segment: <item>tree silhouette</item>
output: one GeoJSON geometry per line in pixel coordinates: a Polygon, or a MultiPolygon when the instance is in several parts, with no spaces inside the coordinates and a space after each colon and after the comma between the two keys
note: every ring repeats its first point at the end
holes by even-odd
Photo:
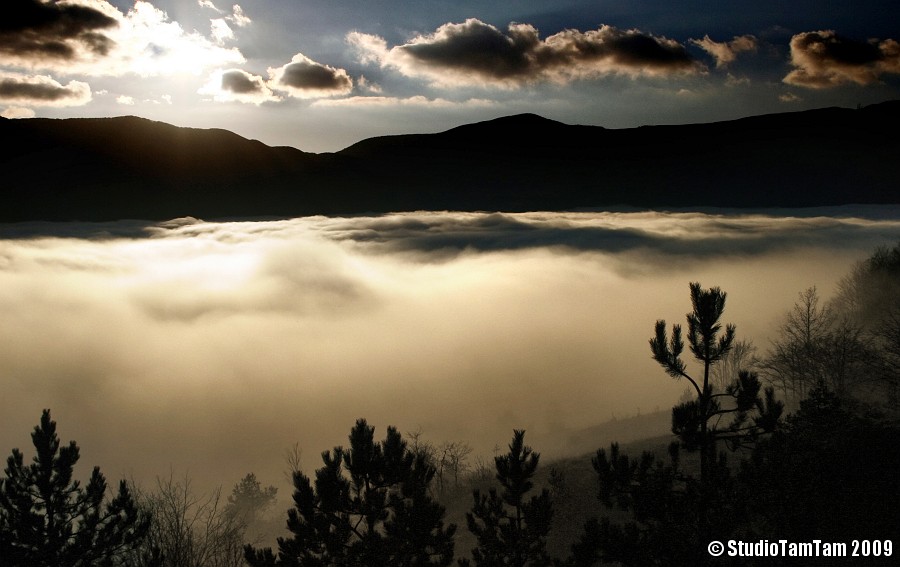
{"type": "Polygon", "coordinates": [[[850,272],[839,282],[837,294],[833,302],[835,309],[851,318],[855,324],[862,326],[878,321],[895,303],[900,294],[900,243],[892,247],[878,246],[867,259],[857,263],[850,272]]]}
{"type": "Polygon", "coordinates": [[[854,322],[848,315],[840,313],[833,305],[822,305],[815,287],[811,287],[799,294],[798,301],[786,315],[762,367],[765,377],[782,391],[786,398],[795,405],[821,382],[834,391],[845,395],[870,379],[867,375],[866,362],[877,358],[877,354],[871,346],[878,342],[864,336],[863,328],[854,322]]]}
{"type": "Polygon", "coordinates": [[[244,542],[253,543],[258,543],[266,526],[267,512],[276,502],[277,488],[273,486],[263,487],[254,473],[248,473],[233,487],[232,492],[228,497],[224,512],[227,516],[242,528],[244,542]]]}
{"type": "Polygon", "coordinates": [[[900,356],[900,252],[900,243],[891,248],[882,246],[875,249],[870,257],[858,263],[850,273],[841,280],[837,295],[832,302],[834,309],[848,320],[847,325],[859,331],[859,346],[869,347],[861,352],[857,349],[849,352],[855,356],[854,362],[862,362],[855,375],[851,375],[850,394],[869,403],[874,402],[897,419],[900,396],[900,356]]]}
{"type": "Polygon", "coordinates": [[[459,488],[459,476],[466,473],[469,470],[468,457],[473,450],[469,444],[464,442],[451,442],[447,441],[436,447],[433,452],[439,491],[443,495],[450,474],[453,478],[453,488],[459,488]]]}
{"type": "MultiPolygon", "coordinates": [[[[551,526],[553,511],[549,492],[545,489],[538,495],[526,500],[526,496],[533,488],[533,477],[537,468],[540,455],[524,444],[524,430],[515,430],[508,454],[495,457],[496,477],[503,489],[501,494],[493,487],[486,496],[478,490],[473,491],[474,504],[471,512],[466,515],[468,528],[477,538],[478,546],[472,550],[472,558],[477,566],[504,566],[517,567],[547,565],[551,563],[546,551],[546,538],[551,526]]],[[[462,560],[460,565],[469,565],[468,561],[462,560]]]]}
{"type": "Polygon", "coordinates": [[[653,565],[702,565],[706,558],[705,542],[731,532],[737,523],[737,503],[732,500],[733,478],[724,457],[709,464],[707,473],[713,477],[713,488],[702,498],[700,481],[688,472],[682,462],[679,442],[672,442],[669,447],[669,462],[665,461],[646,451],[637,460],[621,453],[618,444],[613,443],[608,453],[602,448],[591,461],[600,481],[599,499],[606,506],[631,513],[633,520],[620,524],[612,522],[609,517],[587,522],[580,541],[573,545],[570,564],[582,566],[593,565],[599,561],[638,567],[653,565]]]}
{"type": "Polygon", "coordinates": [[[671,341],[667,337],[665,320],[656,321],[655,336],[649,340],[653,357],[673,378],[686,378],[695,390],[696,398],[673,408],[673,433],[685,435],[684,440],[692,446],[698,446],[701,450],[701,480],[706,477],[710,455],[714,447],[709,441],[708,429],[714,402],[710,379],[710,372],[712,365],[726,355],[731,348],[735,335],[735,325],[726,325],[724,334],[718,336],[722,328],[719,320],[724,310],[726,294],[718,288],[703,290],[697,282],[689,284],[693,311],[687,314],[689,348],[696,359],[704,365],[702,379],[696,379],[687,373],[685,362],[680,358],[684,347],[680,325],[673,325],[671,341]]]}
{"type": "Polygon", "coordinates": [[[281,565],[292,566],[342,566],[346,565],[391,566],[449,565],[453,558],[455,525],[443,526],[444,508],[430,497],[429,486],[436,473],[423,454],[412,452],[395,428],[389,427],[382,443],[374,441],[374,428],[361,418],[350,432],[348,451],[340,447],[322,453],[324,466],[315,472],[315,482],[298,470],[294,474],[294,508],[288,511],[287,527],[293,535],[289,538],[278,538],[278,556],[270,549],[256,549],[249,545],[245,547],[245,558],[254,567],[281,565]]]}
{"type": "Polygon", "coordinates": [[[897,511],[900,507],[900,491],[897,487],[896,473],[900,466],[900,446],[896,442],[900,433],[896,422],[891,423],[820,384],[801,402],[799,410],[787,418],[785,426],[758,446],[749,460],[743,462],[739,475],[749,513],[747,538],[752,539],[774,533],[790,541],[838,541],[854,539],[888,539],[896,535],[897,511]]]}
{"type": "Polygon", "coordinates": [[[688,328],[687,338],[691,353],[702,366],[702,375],[691,374],[681,356],[684,349],[681,325],[674,325],[669,338],[664,320],[656,321],[654,337],[650,339],[651,355],[671,377],[688,380],[695,395],[672,408],[672,432],[680,439],[669,446],[669,464],[648,453],[635,460],[620,453],[617,443],[612,445],[609,452],[599,449],[592,463],[600,479],[600,498],[602,503],[632,512],[635,521],[617,525],[608,520],[588,522],[581,540],[573,548],[572,564],[589,566],[598,560],[615,561],[625,565],[668,565],[701,564],[709,558],[704,551],[706,543],[731,531],[737,524],[740,505],[735,499],[734,480],[723,452],[717,452],[720,443],[733,450],[755,446],[761,435],[776,430],[784,405],[774,398],[774,389],[768,387],[761,396],[761,383],[755,373],[743,369],[723,388],[716,389],[711,381],[713,367],[729,354],[735,339],[735,327],[719,323],[725,308],[726,294],[718,288],[702,289],[699,283],[690,283],[692,311],[686,315],[688,328]],[[680,448],[699,453],[699,479],[686,471],[681,458],[680,448]]]}
{"type": "Polygon", "coordinates": [[[74,441],[62,447],[56,432],[56,422],[52,421],[49,410],[44,410],[39,424],[31,435],[36,452],[31,465],[25,465],[22,452],[15,448],[7,461],[5,476],[0,483],[0,557],[4,566],[41,567],[109,566],[117,564],[139,547],[149,528],[150,518],[139,511],[124,480],[120,482],[117,495],[104,504],[107,488],[106,480],[96,466],[85,486],[73,478],[73,469],[79,458],[79,449],[74,441]]]}
{"type": "MultiPolygon", "coordinates": [[[[715,461],[718,441],[726,441],[733,450],[755,441],[759,434],[773,431],[783,410],[783,404],[775,400],[773,388],[766,388],[764,399],[760,397],[761,384],[757,375],[747,371],[740,371],[737,378],[722,391],[715,391],[710,381],[712,367],[726,356],[731,349],[735,338],[735,325],[729,324],[722,328],[720,320],[724,311],[727,294],[717,287],[704,290],[699,283],[690,283],[692,310],[687,316],[689,348],[695,359],[702,364],[702,378],[691,376],[681,355],[684,347],[680,325],[673,325],[671,340],[667,336],[665,320],[657,320],[655,327],[655,336],[649,340],[653,357],[671,377],[687,379],[693,386],[696,398],[674,406],[672,414],[672,430],[680,439],[686,449],[700,451],[700,522],[705,525],[714,474],[711,468],[715,461]],[[750,412],[755,410],[756,414],[751,420],[750,412]]],[[[702,531],[708,531],[708,526],[701,526],[702,531]]]]}
{"type": "MultiPolygon", "coordinates": [[[[230,510],[218,487],[207,493],[196,492],[190,477],[186,474],[180,480],[171,472],[168,477],[157,477],[155,490],[151,492],[135,488],[139,505],[152,514],[152,521],[145,543],[146,551],[159,550],[161,557],[160,567],[193,567],[198,566],[221,567],[238,567],[244,565],[243,550],[246,526],[242,519],[230,510]]],[[[132,560],[128,565],[143,566],[144,562],[132,560]]]]}
{"type": "Polygon", "coordinates": [[[248,473],[233,487],[231,495],[228,496],[226,509],[229,514],[241,518],[244,523],[252,523],[274,503],[277,495],[277,488],[273,486],[263,487],[254,473],[248,473]]]}

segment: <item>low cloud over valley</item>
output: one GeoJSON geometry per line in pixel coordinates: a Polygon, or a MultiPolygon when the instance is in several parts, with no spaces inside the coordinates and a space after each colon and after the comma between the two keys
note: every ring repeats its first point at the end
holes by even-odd
{"type": "Polygon", "coordinates": [[[665,376],[650,358],[647,342],[659,317],[678,323],[689,309],[688,281],[720,286],[728,292],[727,321],[737,323],[739,338],[753,339],[762,349],[780,314],[794,303],[797,292],[815,283],[826,296],[840,277],[876,245],[895,243],[900,214],[879,214],[799,217],[687,213],[450,214],[426,213],[347,218],[314,217],[279,221],[210,223],[188,219],[168,223],[42,224],[5,225],[0,236],[0,373],[4,387],[1,447],[27,446],[27,434],[43,408],[50,407],[65,439],[78,439],[85,462],[101,465],[108,476],[133,475],[139,479],[184,469],[205,482],[230,483],[252,469],[269,483],[281,478],[283,451],[298,441],[310,468],[319,452],[344,441],[354,419],[364,417],[381,429],[390,423],[436,441],[465,440],[485,456],[515,428],[527,428],[533,446],[550,456],[565,453],[572,433],[613,417],[668,408],[685,386],[665,376]]]}

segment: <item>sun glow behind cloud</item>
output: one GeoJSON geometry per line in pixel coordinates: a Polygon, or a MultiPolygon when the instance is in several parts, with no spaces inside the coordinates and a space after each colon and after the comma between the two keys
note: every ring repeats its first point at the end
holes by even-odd
{"type": "Polygon", "coordinates": [[[890,11],[874,2],[810,11],[801,6],[774,9],[774,2],[733,7],[686,7],[675,14],[667,3],[655,0],[639,9],[580,1],[553,17],[520,10],[519,3],[416,5],[399,2],[371,3],[350,9],[340,4],[293,2],[246,6],[205,1],[140,0],[126,3],[100,0],[16,0],[2,11],[0,34],[0,115],[10,118],[108,116],[123,114],[122,101],[129,101],[127,113],[184,126],[224,128],[271,145],[288,145],[307,151],[336,151],[371,136],[435,131],[509,114],[531,112],[568,123],[620,128],[649,124],[707,122],[780,111],[874,103],[897,97],[900,54],[890,11]]]}
{"type": "Polygon", "coordinates": [[[186,30],[163,11],[147,1],[139,0],[124,14],[106,1],[78,0],[70,3],[46,4],[42,9],[50,22],[42,28],[29,29],[27,25],[15,21],[20,44],[4,50],[4,64],[25,69],[92,77],[135,75],[147,77],[185,73],[197,75],[209,67],[245,62],[244,57],[237,48],[218,45],[198,32],[186,30]],[[81,10],[80,16],[67,15],[68,11],[81,10]],[[26,41],[31,36],[43,39],[26,41]]]}
{"type": "Polygon", "coordinates": [[[406,431],[421,428],[431,440],[466,440],[485,456],[515,428],[527,428],[535,446],[548,455],[592,448],[567,446],[570,433],[612,417],[669,407],[684,386],[666,377],[650,360],[646,342],[658,317],[679,323],[688,309],[687,283],[722,286],[729,294],[727,321],[737,323],[739,338],[752,338],[763,350],[779,316],[804,288],[815,283],[826,296],[838,278],[879,244],[893,244],[900,231],[897,211],[885,220],[649,213],[483,214],[424,213],[351,218],[315,218],[262,222],[207,223],[189,219],[150,226],[128,223],[2,227],[0,245],[0,368],[5,394],[0,408],[6,417],[0,448],[21,447],[41,408],[51,407],[67,438],[77,438],[88,461],[102,465],[107,473],[149,478],[174,466],[204,480],[228,483],[250,470],[267,479],[280,478],[282,450],[299,441],[312,468],[319,451],[343,442],[354,419],[364,416],[381,429],[391,423],[406,431]]]}

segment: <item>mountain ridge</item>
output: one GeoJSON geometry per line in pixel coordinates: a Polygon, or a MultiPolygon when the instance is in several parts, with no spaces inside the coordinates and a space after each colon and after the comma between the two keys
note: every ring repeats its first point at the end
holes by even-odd
{"type": "Polygon", "coordinates": [[[1,120],[0,138],[7,149],[0,158],[6,178],[0,193],[4,201],[0,221],[145,219],[160,220],[182,216],[209,218],[373,213],[416,210],[558,210],[615,206],[654,207],[796,207],[900,202],[900,142],[896,135],[900,114],[900,101],[891,101],[854,110],[835,107],[687,125],[656,125],[619,129],[567,124],[532,114],[513,115],[459,126],[435,134],[408,134],[367,138],[334,153],[311,153],[287,146],[272,147],[223,129],[184,128],[139,117],[1,120]]]}

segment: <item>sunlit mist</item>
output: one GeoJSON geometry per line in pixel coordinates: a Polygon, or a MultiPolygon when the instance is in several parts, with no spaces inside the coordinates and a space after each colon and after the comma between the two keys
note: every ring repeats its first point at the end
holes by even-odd
{"type": "Polygon", "coordinates": [[[764,350],[781,314],[793,304],[798,292],[814,284],[826,298],[842,275],[879,245],[894,245],[900,235],[899,211],[881,208],[856,217],[851,209],[825,214],[584,213],[482,214],[426,213],[365,217],[217,223],[186,219],[159,224],[140,223],[8,225],[0,227],[0,378],[3,387],[0,450],[29,446],[28,434],[44,408],[51,408],[63,439],[77,439],[86,463],[100,465],[107,475],[145,478],[184,469],[202,480],[230,484],[251,470],[267,483],[281,480],[283,451],[297,442],[304,451],[304,468],[315,468],[321,451],[342,443],[356,418],[365,417],[382,432],[391,423],[404,432],[420,429],[428,440],[465,440],[484,456],[507,441],[512,428],[526,428],[532,446],[549,456],[586,452],[596,448],[568,443],[575,432],[613,417],[668,408],[686,386],[669,378],[651,360],[647,343],[657,318],[680,323],[689,309],[688,282],[721,287],[729,294],[725,320],[737,324],[738,335],[764,350]]]}

